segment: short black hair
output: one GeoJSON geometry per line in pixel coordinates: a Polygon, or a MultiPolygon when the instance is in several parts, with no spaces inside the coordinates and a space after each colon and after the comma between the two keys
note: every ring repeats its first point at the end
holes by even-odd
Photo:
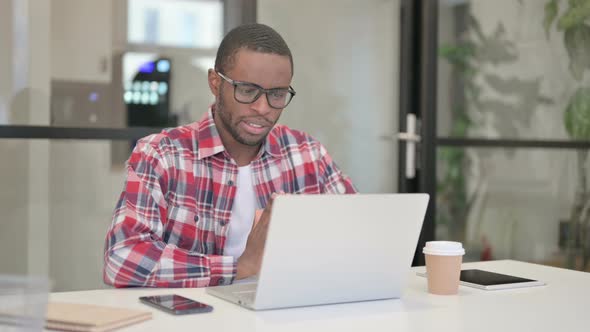
{"type": "Polygon", "coordinates": [[[283,56],[288,56],[291,64],[291,73],[293,76],[293,60],[291,52],[285,41],[278,32],[266,25],[257,23],[241,25],[231,30],[223,39],[218,49],[215,62],[215,70],[219,72],[225,73],[230,69],[233,64],[235,54],[242,48],[258,52],[275,54],[283,56]]]}

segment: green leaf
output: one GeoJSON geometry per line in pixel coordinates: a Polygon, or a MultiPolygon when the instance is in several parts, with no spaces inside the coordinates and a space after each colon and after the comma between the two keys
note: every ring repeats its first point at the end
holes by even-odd
{"type": "Polygon", "coordinates": [[[583,79],[583,75],[584,67],[579,64],[579,63],[574,61],[570,61],[568,68],[573,77],[578,81],[580,81],[583,79]]]}
{"type": "Polygon", "coordinates": [[[571,138],[579,140],[590,140],[590,88],[579,88],[571,98],[564,115],[564,123],[567,131],[571,138]]]}
{"type": "Polygon", "coordinates": [[[574,7],[584,4],[582,3],[589,1],[587,0],[569,0],[569,5],[570,7],[574,7]]]}
{"type": "Polygon", "coordinates": [[[545,4],[545,17],[543,23],[545,30],[547,39],[548,37],[549,39],[550,28],[557,15],[558,11],[558,4],[557,0],[552,0],[545,4]]]}
{"type": "Polygon", "coordinates": [[[578,0],[570,2],[570,7],[559,19],[557,23],[558,30],[566,30],[577,26],[584,23],[585,20],[590,17],[590,0],[578,0]]]}
{"type": "Polygon", "coordinates": [[[583,71],[586,69],[590,69],[590,26],[583,24],[566,29],[564,36],[564,41],[570,60],[570,71],[577,80],[581,80],[583,76],[583,71]]]}
{"type": "Polygon", "coordinates": [[[459,114],[453,125],[451,135],[454,137],[466,137],[469,128],[471,124],[471,122],[469,118],[466,114],[459,114]]]}
{"type": "Polygon", "coordinates": [[[440,46],[438,53],[442,58],[446,59],[450,63],[458,66],[465,69],[470,58],[473,58],[475,51],[475,46],[471,43],[461,43],[456,45],[444,45],[440,46]]]}

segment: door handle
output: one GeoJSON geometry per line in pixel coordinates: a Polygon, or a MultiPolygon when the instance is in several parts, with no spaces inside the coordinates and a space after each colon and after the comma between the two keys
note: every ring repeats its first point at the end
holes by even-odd
{"type": "Polygon", "coordinates": [[[397,134],[397,139],[406,143],[405,171],[406,178],[411,179],[415,178],[416,174],[416,146],[421,140],[421,136],[417,134],[417,119],[415,114],[409,113],[406,118],[406,132],[401,132],[397,134]]]}
{"type": "Polygon", "coordinates": [[[391,135],[379,135],[380,139],[391,141],[396,140],[404,142],[406,143],[405,174],[406,178],[411,179],[415,178],[416,172],[416,152],[417,146],[421,141],[421,136],[417,134],[418,132],[418,120],[415,114],[409,113],[406,118],[406,132],[401,132],[391,135]]]}

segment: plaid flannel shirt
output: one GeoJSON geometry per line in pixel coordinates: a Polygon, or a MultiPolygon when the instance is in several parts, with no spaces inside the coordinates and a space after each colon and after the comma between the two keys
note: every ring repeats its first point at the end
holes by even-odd
{"type": "MultiPolygon", "coordinates": [[[[127,178],[106,237],[104,256],[104,283],[119,287],[138,286],[151,287],[200,287],[232,283],[235,278],[237,263],[234,257],[223,255],[236,189],[237,165],[225,150],[213,120],[211,108],[200,121],[188,125],[166,130],[139,140],[127,163],[127,178]]],[[[343,174],[332,160],[323,145],[308,135],[278,124],[271,130],[257,157],[251,163],[253,181],[259,209],[264,207],[272,193],[281,191],[294,194],[355,193],[355,189],[349,178],[343,174]]]]}

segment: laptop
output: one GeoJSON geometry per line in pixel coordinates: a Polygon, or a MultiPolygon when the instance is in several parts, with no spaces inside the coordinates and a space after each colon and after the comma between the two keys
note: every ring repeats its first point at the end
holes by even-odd
{"type": "Polygon", "coordinates": [[[260,272],[256,282],[237,281],[232,285],[207,288],[207,293],[253,310],[261,310],[373,300],[399,298],[406,284],[429,199],[428,194],[356,194],[352,195],[282,195],[275,198],[260,272]]]}

